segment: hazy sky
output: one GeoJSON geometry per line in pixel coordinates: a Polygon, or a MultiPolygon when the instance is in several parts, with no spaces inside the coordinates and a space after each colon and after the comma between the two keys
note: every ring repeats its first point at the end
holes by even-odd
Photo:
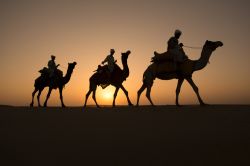
{"type": "MultiPolygon", "coordinates": [[[[196,83],[205,102],[213,104],[250,104],[250,49],[249,45],[250,13],[250,1],[246,0],[130,0],[27,0],[0,0],[0,73],[1,77],[0,86],[0,104],[26,105],[30,103],[35,78],[39,76],[38,70],[46,66],[51,54],[57,55],[56,62],[62,65],[60,69],[66,72],[68,62],[78,61],[71,79],[64,90],[64,100],[66,105],[82,105],[89,85],[89,77],[109,52],[110,48],[114,48],[116,52],[115,57],[121,66],[120,53],[124,51],[131,50],[128,62],[131,73],[124,85],[127,89],[132,102],[136,102],[136,94],[142,83],[142,74],[149,64],[154,51],[165,52],[167,45],[167,41],[176,28],[181,29],[183,33],[180,40],[184,45],[197,46],[202,46],[206,40],[222,41],[225,46],[216,50],[211,57],[209,65],[201,71],[194,73],[193,78],[196,83]]],[[[175,96],[176,80],[164,81],[156,80],[152,89],[152,99],[157,104],[174,104],[175,96]]],[[[180,104],[193,104],[198,103],[195,94],[188,83],[184,82],[180,97],[180,104]]],[[[100,104],[112,104],[111,100],[103,96],[106,94],[113,93],[115,89],[110,87],[103,91],[99,87],[97,93],[97,99],[100,104]]],[[[59,105],[58,91],[53,91],[48,105],[59,105]]],[[[198,59],[201,51],[197,50],[184,49],[191,59],[198,59]]],[[[120,91],[117,98],[117,104],[126,104],[125,95],[120,91]]],[[[145,91],[141,99],[141,104],[149,104],[145,97],[145,91]]],[[[43,102],[48,89],[43,92],[41,100],[43,102]]],[[[92,97],[87,104],[93,104],[92,97]]]]}

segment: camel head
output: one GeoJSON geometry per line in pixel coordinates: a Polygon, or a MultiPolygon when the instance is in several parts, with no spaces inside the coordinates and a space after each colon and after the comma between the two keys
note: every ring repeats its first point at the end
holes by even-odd
{"type": "Polygon", "coordinates": [[[206,40],[204,47],[212,50],[212,51],[216,50],[216,48],[224,46],[222,45],[224,44],[220,41],[214,41],[216,42],[206,40]]]}
{"type": "Polygon", "coordinates": [[[74,69],[76,64],[78,63],[74,62],[72,63],[68,63],[68,68],[72,70],[74,69]]]}
{"type": "Polygon", "coordinates": [[[122,57],[122,62],[125,62],[128,58],[128,57],[131,52],[129,49],[127,52],[121,53],[122,55],[121,59],[122,57]]]}

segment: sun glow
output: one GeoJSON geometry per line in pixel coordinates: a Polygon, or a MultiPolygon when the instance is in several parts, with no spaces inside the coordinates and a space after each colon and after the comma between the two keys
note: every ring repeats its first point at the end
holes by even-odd
{"type": "Polygon", "coordinates": [[[106,100],[111,100],[113,97],[113,92],[109,89],[104,89],[102,92],[102,98],[106,100]]]}

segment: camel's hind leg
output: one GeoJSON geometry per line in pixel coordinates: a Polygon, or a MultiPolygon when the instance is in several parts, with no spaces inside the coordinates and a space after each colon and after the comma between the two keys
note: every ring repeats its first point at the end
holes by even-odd
{"type": "Polygon", "coordinates": [[[143,84],[139,90],[138,89],[137,96],[137,102],[136,106],[139,106],[139,101],[141,94],[146,88],[147,87],[145,83],[143,83],[143,84]]]}
{"type": "Polygon", "coordinates": [[[100,106],[98,104],[96,100],[96,88],[93,92],[93,93],[92,97],[97,107],[100,108],[100,106]]]}
{"type": "Polygon", "coordinates": [[[30,103],[30,107],[33,107],[34,103],[34,97],[36,93],[38,90],[39,89],[35,87],[35,88],[32,94],[32,102],[30,103]]]}
{"type": "Polygon", "coordinates": [[[37,96],[38,106],[39,107],[41,107],[40,101],[40,97],[41,93],[42,92],[44,88],[41,89],[40,88],[37,96]]]}
{"type": "Polygon", "coordinates": [[[44,107],[47,107],[47,102],[50,96],[52,89],[50,86],[45,102],[44,103],[44,107]]]}
{"type": "Polygon", "coordinates": [[[147,88],[146,96],[150,102],[152,106],[155,106],[152,101],[151,96],[151,91],[152,85],[148,85],[147,88]]]}

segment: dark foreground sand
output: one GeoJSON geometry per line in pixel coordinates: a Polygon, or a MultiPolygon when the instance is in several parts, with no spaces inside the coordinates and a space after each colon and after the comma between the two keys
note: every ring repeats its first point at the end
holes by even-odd
{"type": "Polygon", "coordinates": [[[107,107],[100,109],[89,107],[83,111],[81,108],[46,108],[11,107],[3,106],[0,107],[0,166],[13,165],[32,165],[36,166],[59,165],[114,165],[119,166],[128,165],[145,166],[150,165],[154,166],[167,165],[184,165],[211,166],[215,165],[224,166],[232,165],[233,166],[250,165],[250,106],[224,105],[217,105],[208,107],[190,106],[186,106],[179,108],[172,106],[160,106],[155,108],[147,106],[139,107],[123,107],[111,108],[107,107]]]}

